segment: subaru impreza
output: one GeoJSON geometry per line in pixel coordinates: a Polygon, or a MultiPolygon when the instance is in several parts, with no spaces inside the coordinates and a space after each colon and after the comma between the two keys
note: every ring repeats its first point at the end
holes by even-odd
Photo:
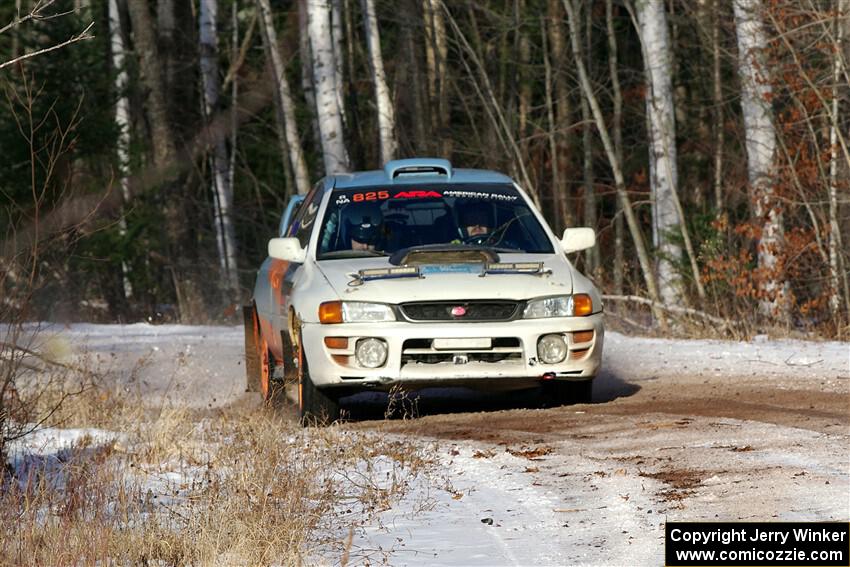
{"type": "Polygon", "coordinates": [[[268,243],[268,255],[258,272],[251,304],[245,307],[245,334],[248,386],[270,401],[281,395],[286,380],[296,384],[299,413],[303,421],[329,422],[339,418],[339,399],[364,390],[416,389],[433,386],[460,386],[488,390],[539,388],[545,405],[591,401],[592,382],[600,367],[604,334],[601,296],[590,280],[575,269],[567,255],[595,246],[595,234],[590,228],[568,228],[557,238],[524,190],[508,176],[490,171],[455,168],[447,160],[419,158],[389,162],[382,170],[332,175],[323,179],[288,209],[278,236],[268,243]]]}

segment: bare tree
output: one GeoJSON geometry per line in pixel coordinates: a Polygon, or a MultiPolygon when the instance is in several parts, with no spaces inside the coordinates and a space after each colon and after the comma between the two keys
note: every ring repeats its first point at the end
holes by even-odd
{"type": "Polygon", "coordinates": [[[711,38],[712,56],[712,99],[715,117],[714,182],[715,205],[718,215],[722,214],[725,204],[723,192],[723,180],[724,170],[723,157],[725,138],[721,68],[720,23],[721,17],[719,11],[721,0],[714,0],[714,8],[712,16],[711,38]]]}
{"type": "Polygon", "coordinates": [[[321,136],[318,119],[312,64],[313,57],[310,45],[309,28],[308,24],[309,20],[307,4],[308,0],[298,0],[299,53],[300,59],[302,95],[306,101],[311,120],[313,141],[316,147],[321,147],[321,136]]]}
{"type": "Polygon", "coordinates": [[[569,157],[569,147],[567,133],[570,122],[570,101],[569,90],[566,78],[566,65],[567,51],[563,35],[563,13],[559,0],[547,0],[547,28],[552,69],[553,79],[554,130],[553,135],[554,148],[552,157],[553,179],[553,192],[557,206],[558,216],[561,226],[566,227],[573,224],[573,216],[568,204],[568,190],[563,178],[564,170],[569,157]]]}
{"type": "Polygon", "coordinates": [[[160,59],[152,20],[146,0],[128,0],[127,4],[133,27],[134,45],[139,58],[143,81],[148,90],[148,99],[145,107],[150,121],[154,164],[164,169],[170,167],[176,154],[176,145],[168,116],[164,85],[161,74],[160,59]]]}
{"type": "Polygon", "coordinates": [[[516,172],[523,186],[529,193],[535,203],[539,206],[539,195],[536,187],[531,181],[518,144],[513,134],[513,130],[508,122],[505,112],[498,100],[486,71],[484,64],[463,33],[446,5],[442,4],[444,13],[450,25],[461,50],[466,53],[476,69],[477,73],[473,71],[465,57],[461,58],[462,63],[470,78],[472,84],[486,112],[504,150],[512,156],[512,170],[516,172]]]}
{"type": "Polygon", "coordinates": [[[758,282],[761,293],[760,308],[764,315],[777,315],[782,305],[783,286],[778,273],[778,255],[783,239],[783,217],[780,205],[774,197],[776,134],[773,111],[770,101],[772,89],[767,72],[765,56],[768,40],[761,17],[762,0],[733,0],[736,29],[743,118],[745,131],[750,197],[755,209],[755,214],[761,223],[761,235],[758,241],[758,265],[763,274],[758,282]]]}
{"type": "Polygon", "coordinates": [[[432,128],[438,139],[439,153],[445,157],[450,157],[451,139],[444,131],[448,124],[448,74],[447,61],[448,51],[447,38],[443,13],[442,0],[422,0],[425,38],[425,49],[429,99],[431,104],[432,110],[431,114],[432,128]]]}
{"type": "MultiPolygon", "coordinates": [[[[614,150],[617,161],[623,164],[622,118],[623,110],[623,99],[618,66],[618,48],[614,25],[613,0],[606,0],[606,31],[608,46],[608,60],[611,83],[613,111],[612,123],[614,150]]],[[[623,218],[621,205],[618,199],[614,221],[614,249],[613,282],[615,294],[622,294],[625,267],[623,218]]]]}
{"type": "MultiPolygon", "coordinates": [[[[598,218],[593,157],[592,122],[592,114],[587,97],[581,97],[582,137],[582,165],[584,193],[584,225],[597,229],[598,218]]],[[[576,30],[581,34],[580,38],[584,40],[582,52],[576,57],[583,57],[582,64],[587,69],[592,60],[591,56],[592,38],[592,6],[590,2],[585,7],[585,24],[583,28],[576,26],[576,30]]],[[[599,266],[599,247],[593,247],[584,252],[589,272],[595,273],[599,266]]]]}
{"type": "MultiPolygon", "coordinates": [[[[835,18],[834,32],[836,48],[833,57],[833,85],[831,91],[831,116],[829,134],[830,153],[829,170],[829,257],[831,292],[829,300],[831,312],[838,314],[841,302],[842,274],[843,278],[847,315],[850,316],[850,296],[848,296],[846,273],[843,269],[843,246],[838,213],[839,173],[841,167],[838,118],[840,110],[840,99],[839,86],[846,75],[845,66],[844,50],[847,40],[845,36],[847,24],[841,23],[841,18],[850,18],[850,3],[846,0],[838,0],[838,7],[835,18]]],[[[846,163],[844,170],[847,171],[850,163],[846,163]]]]}
{"type": "Polygon", "coordinates": [[[669,304],[682,304],[682,285],[675,266],[681,256],[681,248],[673,238],[673,234],[679,231],[679,218],[675,203],[678,181],[675,115],[672,84],[671,46],[663,0],[638,0],[635,5],[639,30],[643,48],[645,72],[649,88],[646,98],[646,107],[649,129],[650,162],[653,222],[653,236],[658,255],[657,260],[660,294],[663,301],[669,304]]]}
{"type": "Polygon", "coordinates": [[[303,195],[309,191],[310,187],[309,173],[296,122],[295,105],[291,93],[273,19],[269,0],[257,0],[257,4],[260,14],[267,52],[270,60],[275,83],[276,102],[284,119],[283,129],[285,136],[285,142],[295,181],[297,192],[303,195]]]}
{"type": "Polygon", "coordinates": [[[369,59],[375,91],[376,104],[378,117],[378,127],[382,162],[385,163],[394,159],[397,146],[395,135],[395,112],[392,99],[384,71],[383,57],[381,51],[379,30],[375,10],[374,0],[363,0],[364,26],[366,39],[369,50],[369,59]]]}
{"type": "Polygon", "coordinates": [[[557,231],[565,228],[563,203],[565,198],[561,184],[560,177],[555,113],[553,95],[553,76],[551,64],[545,19],[541,18],[542,56],[544,64],[544,83],[545,103],[548,129],[547,134],[547,139],[549,147],[551,175],[551,191],[554,210],[554,224],[553,228],[557,231]]]}
{"type": "MultiPolygon", "coordinates": [[[[125,47],[120,22],[118,0],[109,0],[108,7],[111,52],[113,66],[115,71],[114,88],[118,95],[115,108],[115,122],[119,130],[116,151],[118,162],[119,183],[124,204],[129,203],[130,199],[129,164],[130,132],[130,103],[126,92],[129,81],[125,63],[125,47]]],[[[121,263],[123,286],[125,299],[129,299],[133,294],[132,285],[129,278],[129,266],[123,258],[121,263]]],[[[122,237],[126,237],[127,231],[127,224],[123,204],[119,220],[119,232],[122,237]]]]}
{"type": "Polygon", "coordinates": [[[176,183],[178,175],[177,145],[168,112],[165,87],[161,73],[161,63],[152,19],[147,0],[128,0],[127,4],[133,31],[134,48],[139,61],[142,79],[147,91],[147,98],[144,106],[150,127],[150,143],[153,166],[161,188],[172,192],[165,201],[164,210],[166,228],[169,238],[172,279],[181,319],[187,321],[202,320],[204,311],[194,281],[183,272],[187,263],[188,252],[185,248],[187,230],[183,195],[176,183]]]}
{"type": "MultiPolygon", "coordinates": [[[[221,269],[227,283],[227,288],[233,299],[238,294],[239,286],[237,266],[237,254],[235,232],[232,216],[233,204],[233,196],[229,179],[229,162],[225,136],[219,136],[213,144],[211,156],[212,174],[212,192],[214,196],[214,221],[221,269]]],[[[208,122],[219,106],[220,84],[218,62],[218,50],[217,21],[218,5],[217,0],[201,0],[199,14],[199,31],[201,75],[203,84],[204,108],[208,122]]]]}
{"type": "MultiPolygon", "coordinates": [[[[176,39],[177,27],[174,0],[156,0],[156,30],[158,41],[158,50],[163,60],[163,82],[170,99],[174,94],[178,71],[177,59],[178,53],[176,39]]],[[[172,111],[174,105],[172,101],[172,111]]]]}
{"type": "Polygon", "coordinates": [[[334,80],[336,84],[336,92],[344,127],[347,123],[345,105],[345,94],[344,67],[343,63],[344,59],[343,42],[344,39],[343,10],[342,0],[329,0],[330,5],[331,36],[332,40],[334,67],[334,80]]]}
{"type": "Polygon", "coordinates": [[[327,0],[310,0],[306,3],[308,18],[308,32],[312,57],[313,82],[315,86],[316,110],[318,118],[324,164],[326,173],[330,174],[348,171],[350,166],[349,158],[344,139],[343,118],[338,89],[337,64],[332,34],[330,6],[327,0]]]}
{"type": "Polygon", "coordinates": [[[653,313],[662,326],[666,326],[666,320],[663,312],[657,305],[660,301],[657,283],[639,224],[632,208],[630,199],[627,192],[621,164],[616,155],[614,146],[609,135],[602,111],[587,73],[581,54],[576,10],[571,0],[562,0],[568,17],[572,50],[575,59],[581,88],[590,106],[595,124],[605,148],[606,154],[614,176],[617,192],[637,254],[638,259],[650,299],[653,303],[652,307],[653,313]]]}

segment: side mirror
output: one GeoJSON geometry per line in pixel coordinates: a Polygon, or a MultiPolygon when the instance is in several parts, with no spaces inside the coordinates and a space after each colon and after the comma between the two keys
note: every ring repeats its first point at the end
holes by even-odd
{"type": "Polygon", "coordinates": [[[596,241],[595,231],[591,228],[582,227],[584,228],[569,228],[564,231],[561,241],[561,245],[566,253],[572,253],[590,248],[595,245],[596,241]]]}
{"type": "Polygon", "coordinates": [[[294,237],[287,237],[285,238],[274,238],[269,241],[268,248],[268,255],[273,258],[294,263],[303,263],[306,257],[306,250],[302,248],[298,239],[294,237]]]}

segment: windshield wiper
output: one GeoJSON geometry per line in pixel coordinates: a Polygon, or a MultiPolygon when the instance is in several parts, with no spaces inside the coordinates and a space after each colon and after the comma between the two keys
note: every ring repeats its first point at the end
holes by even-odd
{"type": "Polygon", "coordinates": [[[517,248],[497,247],[488,247],[487,248],[494,251],[502,253],[526,253],[526,251],[522,249],[517,248]]]}
{"type": "Polygon", "coordinates": [[[389,255],[388,253],[382,251],[372,250],[341,250],[339,251],[329,252],[321,255],[320,260],[329,259],[342,259],[347,258],[370,257],[385,257],[389,255]]]}

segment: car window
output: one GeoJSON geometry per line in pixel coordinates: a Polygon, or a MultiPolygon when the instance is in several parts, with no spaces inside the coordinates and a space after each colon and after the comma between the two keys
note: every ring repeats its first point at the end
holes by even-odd
{"type": "Polygon", "coordinates": [[[304,197],[299,195],[291,197],[286,209],[282,213],[279,224],[279,234],[286,237],[293,236],[293,221],[297,216],[301,205],[304,201],[304,197]]]}
{"type": "Polygon", "coordinates": [[[466,244],[489,247],[506,252],[553,253],[552,245],[543,228],[525,200],[514,186],[506,184],[390,186],[333,190],[322,225],[318,259],[327,259],[391,254],[401,249],[426,245],[459,245],[466,244]]]}
{"type": "Polygon", "coordinates": [[[300,205],[290,228],[288,234],[297,238],[302,247],[306,247],[308,245],[313,228],[314,228],[316,219],[323,194],[321,187],[321,183],[318,183],[308,194],[305,199],[300,205]]]}

